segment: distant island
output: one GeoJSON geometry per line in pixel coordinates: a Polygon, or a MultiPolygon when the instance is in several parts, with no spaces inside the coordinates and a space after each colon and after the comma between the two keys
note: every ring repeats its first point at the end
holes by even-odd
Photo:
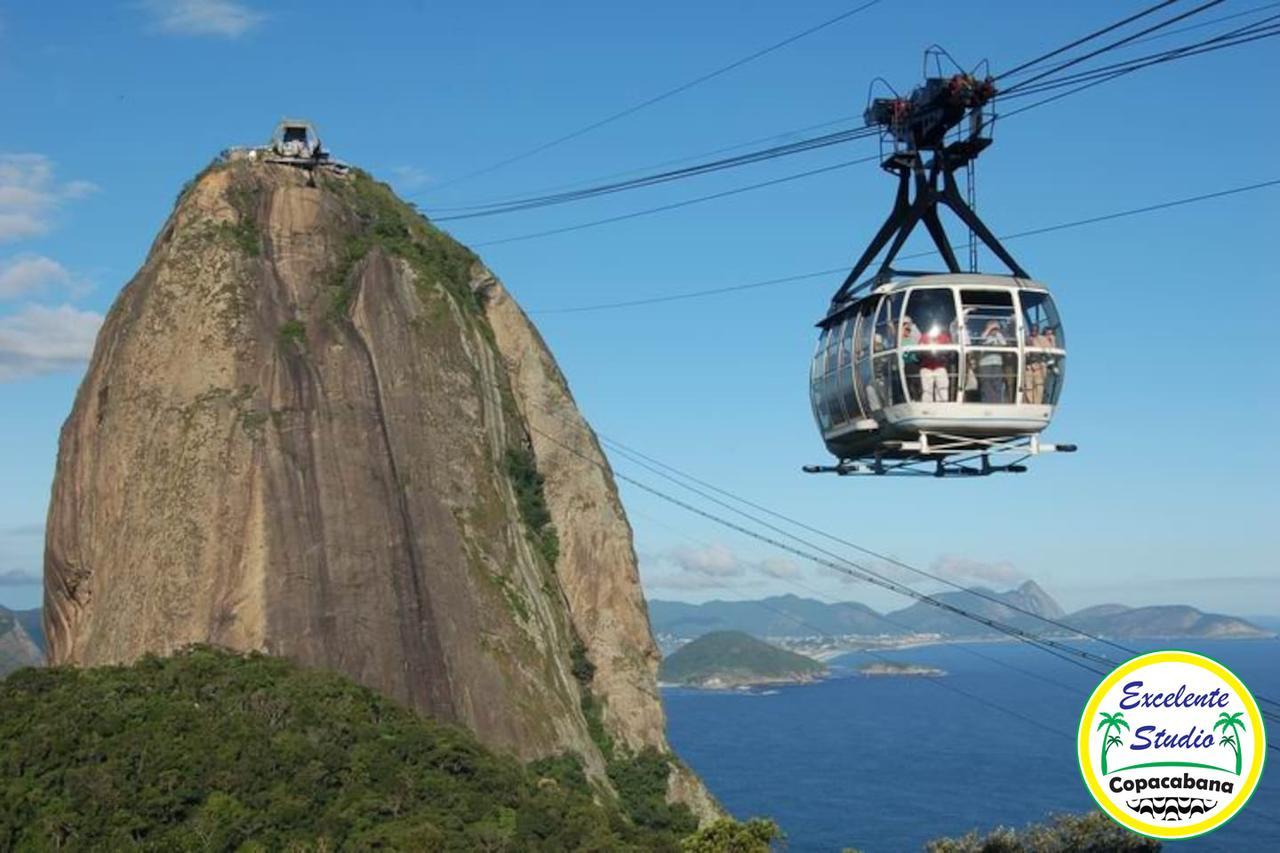
{"type": "Polygon", "coordinates": [[[729,689],[747,686],[809,682],[821,678],[827,671],[824,665],[808,657],[778,648],[740,631],[723,631],[706,634],[681,647],[664,660],[659,671],[659,680],[668,683],[712,689],[729,689]]]}
{"type": "Polygon", "coordinates": [[[857,668],[860,675],[871,676],[912,676],[937,677],[946,675],[945,670],[930,666],[903,662],[883,661],[866,662],[857,668]]]}

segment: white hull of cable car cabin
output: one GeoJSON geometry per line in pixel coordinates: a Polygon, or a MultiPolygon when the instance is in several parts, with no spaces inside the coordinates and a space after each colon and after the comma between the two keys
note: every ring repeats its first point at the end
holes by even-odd
{"type": "Polygon", "coordinates": [[[811,369],[811,388],[815,417],[828,450],[840,460],[911,457],[921,436],[946,436],[948,447],[962,453],[966,437],[980,442],[1036,436],[1049,425],[1063,386],[1066,354],[1062,323],[1046,286],[1024,278],[974,274],[929,274],[902,277],[878,286],[868,295],[837,308],[826,318],[811,369]]]}
{"type": "Polygon", "coordinates": [[[912,455],[898,453],[884,447],[886,442],[918,440],[922,432],[980,439],[1001,438],[1036,435],[1047,428],[1051,420],[1053,407],[1041,405],[1002,404],[976,407],[970,403],[950,403],[916,404],[896,405],[879,412],[876,417],[824,434],[824,440],[833,454],[846,459],[854,459],[875,454],[877,450],[884,450],[884,456],[912,455]]]}

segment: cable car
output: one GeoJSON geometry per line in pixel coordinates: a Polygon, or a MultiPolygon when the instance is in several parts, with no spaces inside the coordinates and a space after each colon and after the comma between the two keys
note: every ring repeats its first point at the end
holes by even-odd
{"type": "Polygon", "coordinates": [[[883,127],[882,142],[892,149],[881,166],[898,177],[898,190],[891,214],[837,291],[823,320],[810,371],[811,407],[826,447],[838,460],[835,465],[806,466],[805,471],[850,474],[978,475],[1025,472],[1025,460],[1040,453],[1075,451],[1074,445],[1046,443],[1039,436],[1049,425],[1061,396],[1066,364],[1065,333],[1049,288],[1031,278],[980,220],[957,186],[955,171],[967,168],[991,142],[993,81],[962,72],[950,77],[931,77],[909,97],[875,99],[866,110],[867,123],[883,127]],[[970,266],[975,268],[978,239],[1009,268],[1009,275],[963,272],[937,213],[939,204],[948,208],[970,229],[970,266]],[[947,268],[945,272],[899,271],[891,265],[915,225],[923,222],[947,268]],[[877,273],[861,283],[859,279],[886,244],[890,247],[877,273]],[[950,133],[967,120],[966,131],[950,133]]]}

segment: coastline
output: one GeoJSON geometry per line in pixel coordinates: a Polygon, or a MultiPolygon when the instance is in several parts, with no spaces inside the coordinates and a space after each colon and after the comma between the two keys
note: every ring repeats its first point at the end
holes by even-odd
{"type": "MultiPolygon", "coordinates": [[[[813,652],[804,650],[800,647],[787,645],[781,647],[825,663],[846,655],[869,651],[874,652],[898,651],[907,649],[955,645],[978,645],[1004,644],[1022,642],[1018,638],[1005,636],[989,637],[939,637],[909,637],[900,642],[871,643],[850,641],[848,645],[813,652]]],[[[1138,645],[1155,642],[1176,641],[1276,641],[1280,635],[1274,634],[1263,636],[1240,636],[1204,637],[1177,635],[1120,638],[1103,637],[1107,640],[1138,645]]],[[[1073,637],[1064,635],[1052,638],[1068,642],[1091,642],[1090,638],[1077,636],[1073,637]]]]}
{"type": "Polygon", "coordinates": [[[715,676],[701,681],[691,682],[658,682],[659,689],[670,688],[677,688],[701,690],[716,692],[729,692],[783,686],[812,684],[828,679],[828,673],[823,674],[768,677],[727,677],[715,676]]]}

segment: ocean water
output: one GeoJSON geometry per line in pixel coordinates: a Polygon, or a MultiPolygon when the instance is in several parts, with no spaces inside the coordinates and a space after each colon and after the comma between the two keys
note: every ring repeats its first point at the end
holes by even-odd
{"type": "MultiPolygon", "coordinates": [[[[1082,782],[1075,755],[1075,732],[1086,699],[1101,678],[1018,642],[916,648],[884,654],[896,660],[939,666],[949,673],[940,681],[981,698],[983,703],[921,678],[858,676],[853,670],[869,658],[857,653],[832,661],[833,678],[817,684],[746,693],[663,689],[670,739],[678,754],[703,778],[713,793],[736,817],[769,816],[781,825],[792,851],[839,851],[848,846],[870,853],[917,850],[930,838],[1044,820],[1051,812],[1088,810],[1096,806],[1082,782]],[[1012,717],[991,706],[1005,707],[1035,722],[1012,717]]],[[[1198,838],[1166,843],[1166,851],[1280,851],[1280,754],[1270,749],[1260,783],[1246,807],[1221,828],[1198,838]]],[[[1204,653],[1231,668],[1256,694],[1280,701],[1280,640],[1200,641],[1186,640],[1136,646],[1141,650],[1174,647],[1204,653]]],[[[1117,651],[1091,642],[1082,647],[1119,659],[1117,651]]],[[[1280,743],[1280,731],[1273,725],[1270,742],[1280,743]]]]}

